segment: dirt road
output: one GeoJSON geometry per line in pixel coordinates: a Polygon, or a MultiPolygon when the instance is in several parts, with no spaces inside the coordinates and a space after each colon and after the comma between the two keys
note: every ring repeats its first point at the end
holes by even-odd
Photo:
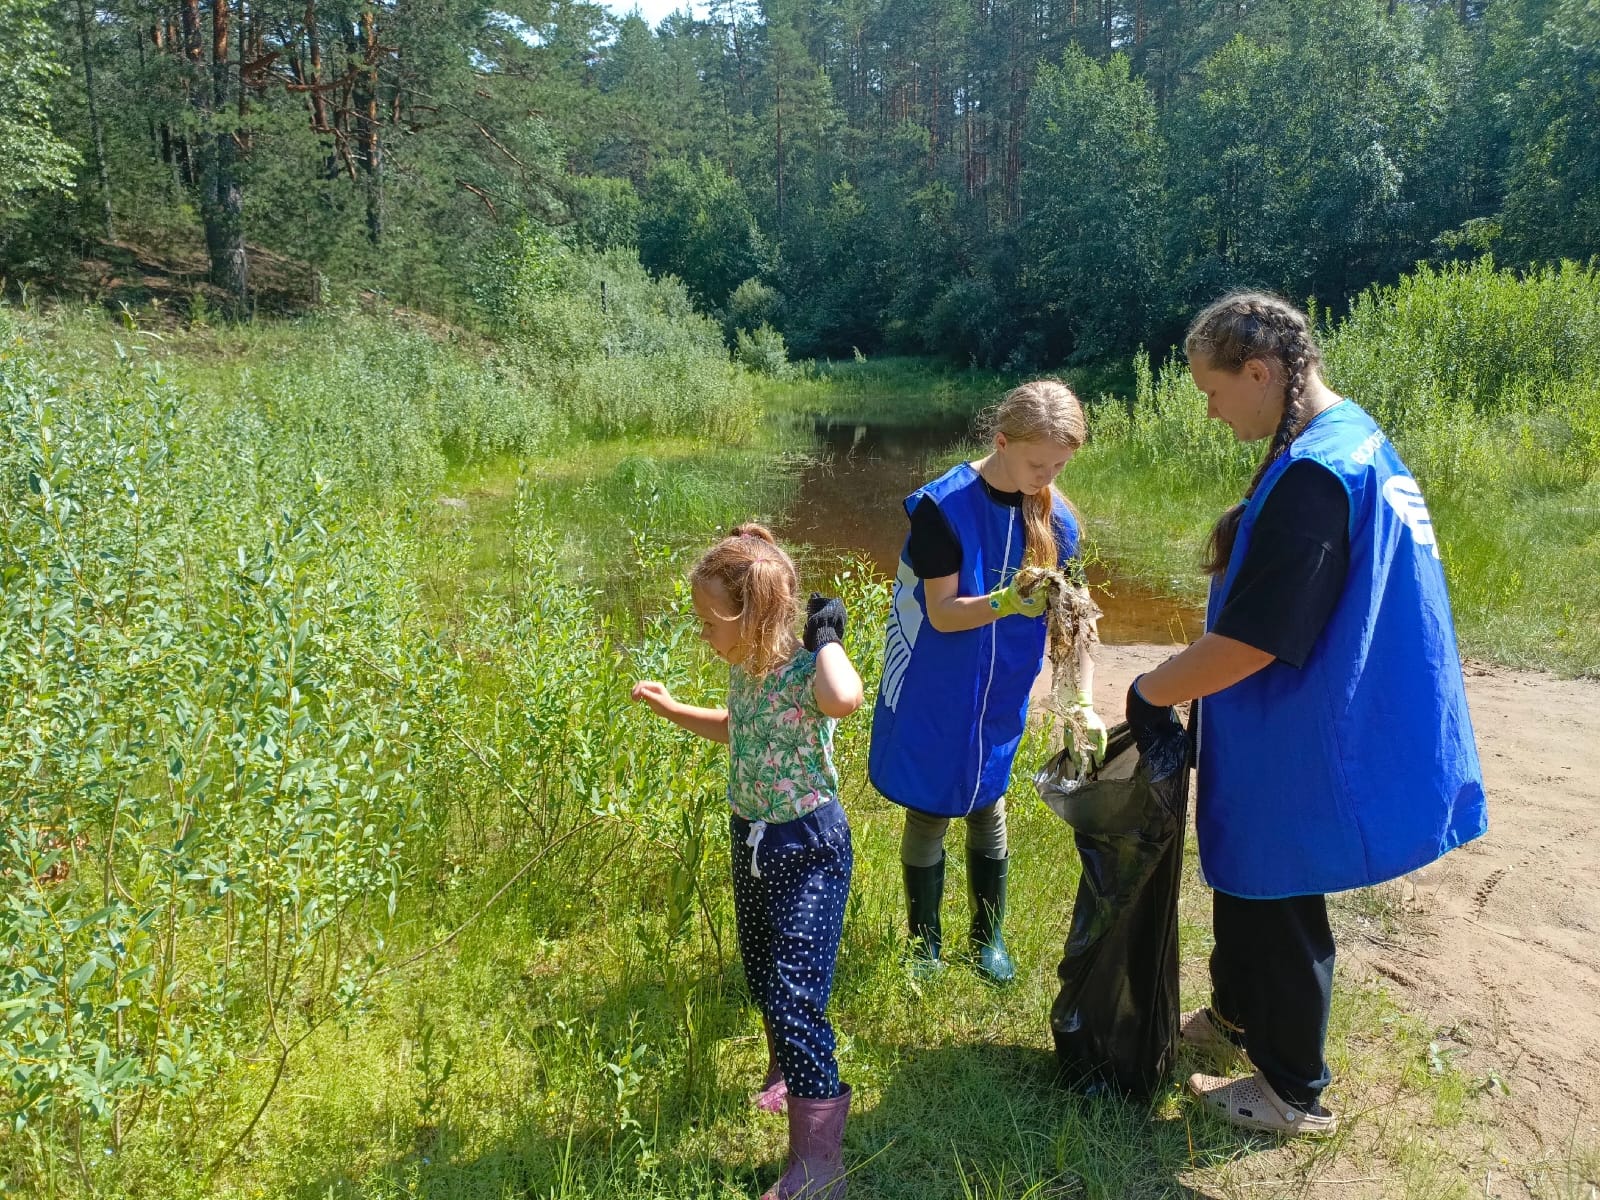
{"type": "MultiPolygon", "coordinates": [[[[1395,999],[1435,1028],[1441,1050],[1469,1078],[1503,1080],[1506,1094],[1496,1099],[1498,1154],[1531,1162],[1558,1160],[1573,1147],[1600,1145],[1600,741],[1600,684],[1469,663],[1466,683],[1490,801],[1490,832],[1392,888],[1400,912],[1387,931],[1377,928],[1340,944],[1341,982],[1380,976],[1395,999]]],[[[1174,652],[1172,646],[1102,646],[1095,688],[1097,706],[1109,722],[1119,718],[1128,681],[1174,652]]]]}

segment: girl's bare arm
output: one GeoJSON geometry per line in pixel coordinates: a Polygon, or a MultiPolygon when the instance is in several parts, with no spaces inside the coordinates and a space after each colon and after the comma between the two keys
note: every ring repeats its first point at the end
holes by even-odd
{"type": "Polygon", "coordinates": [[[675,700],[664,685],[655,681],[641,681],[634,686],[631,695],[634,700],[644,702],[658,715],[696,735],[724,744],[729,743],[728,712],[725,708],[710,709],[686,705],[675,700]]]}
{"type": "Polygon", "coordinates": [[[829,642],[816,655],[816,671],[813,681],[813,694],[819,709],[828,717],[839,718],[848,716],[861,706],[865,697],[861,680],[842,645],[837,642],[829,642]]]}
{"type": "Polygon", "coordinates": [[[1094,693],[1095,665],[1091,648],[1098,643],[1097,621],[1090,621],[1087,628],[1077,640],[1075,656],[1080,695],[1088,698],[1092,704],[1094,693]]]}
{"type": "Polygon", "coordinates": [[[957,594],[959,575],[952,575],[924,580],[924,595],[929,621],[938,632],[953,633],[982,627],[997,621],[997,614],[991,605],[987,596],[961,596],[957,594]]]}

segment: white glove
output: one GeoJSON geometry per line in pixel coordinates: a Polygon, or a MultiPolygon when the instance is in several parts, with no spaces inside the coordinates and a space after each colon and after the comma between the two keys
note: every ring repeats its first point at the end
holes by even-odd
{"type": "Polygon", "coordinates": [[[1073,727],[1073,738],[1068,754],[1082,771],[1086,773],[1101,763],[1105,756],[1108,740],[1107,726],[1092,706],[1092,697],[1085,693],[1078,693],[1066,714],[1073,727]]]}

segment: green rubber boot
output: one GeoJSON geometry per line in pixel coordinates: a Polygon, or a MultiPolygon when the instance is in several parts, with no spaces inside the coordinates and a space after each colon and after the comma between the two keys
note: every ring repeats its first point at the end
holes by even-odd
{"type": "Polygon", "coordinates": [[[1009,983],[1015,977],[1015,967],[1004,943],[1002,926],[1006,905],[1006,885],[1008,858],[994,859],[969,850],[967,860],[972,913],[971,922],[971,940],[979,972],[990,981],[997,984],[1009,983]]]}

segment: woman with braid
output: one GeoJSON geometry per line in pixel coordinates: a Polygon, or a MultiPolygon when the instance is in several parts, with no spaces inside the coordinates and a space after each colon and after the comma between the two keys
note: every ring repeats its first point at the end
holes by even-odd
{"type": "Polygon", "coordinates": [[[1246,292],[1225,297],[1199,313],[1185,346],[1195,384],[1208,398],[1208,415],[1229,425],[1239,441],[1271,440],[1241,503],[1225,512],[1213,529],[1207,562],[1212,581],[1205,636],[1131,685],[1126,715],[1137,732],[1166,717],[1165,707],[1196,699],[1198,766],[1197,822],[1202,873],[1213,890],[1212,1004],[1183,1018],[1182,1038],[1228,1056],[1247,1055],[1254,1074],[1234,1079],[1196,1073],[1187,1085],[1207,1106],[1235,1125],[1290,1134],[1329,1134],[1338,1120],[1320,1101],[1331,1079],[1324,1056],[1335,954],[1324,894],[1379,883],[1417,869],[1487,831],[1486,802],[1435,532],[1419,489],[1384,433],[1356,403],[1329,390],[1305,314],[1274,296],[1246,292]]]}

